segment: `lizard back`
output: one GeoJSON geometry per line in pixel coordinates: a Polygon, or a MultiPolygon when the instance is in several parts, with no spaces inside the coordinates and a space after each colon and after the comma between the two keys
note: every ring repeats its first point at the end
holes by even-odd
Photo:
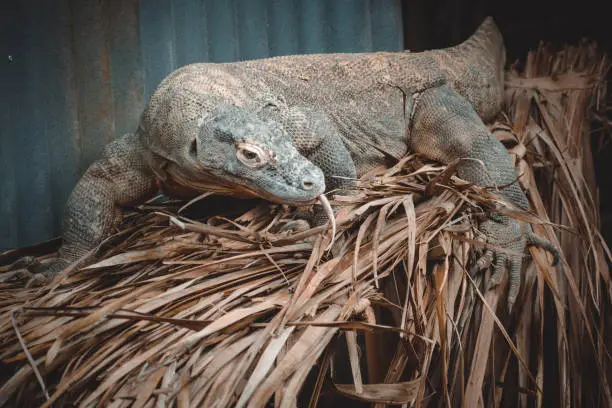
{"type": "Polygon", "coordinates": [[[205,115],[220,101],[254,111],[271,102],[278,105],[314,107],[328,115],[335,123],[355,161],[359,174],[384,161],[386,156],[401,157],[408,151],[405,104],[406,98],[430,88],[446,83],[466,98],[483,120],[490,120],[500,111],[503,94],[503,68],[505,63],[503,39],[493,20],[487,17],[470,38],[455,47],[414,53],[407,52],[346,53],[295,55],[230,63],[196,63],[178,69],[164,79],[152,97],[142,117],[141,127],[146,130],[146,146],[172,160],[172,151],[186,145],[205,115]],[[180,122],[171,118],[181,116],[180,122]],[[180,123],[180,129],[172,127],[180,123]]]}
{"type": "Polygon", "coordinates": [[[502,35],[491,17],[487,17],[470,37],[458,45],[446,48],[414,53],[410,52],[342,53],[294,55],[247,61],[223,65],[240,65],[286,78],[301,80],[309,89],[318,82],[324,83],[326,89],[331,89],[335,96],[340,92],[355,92],[359,90],[367,90],[382,84],[395,86],[410,91],[419,91],[445,82],[469,100],[479,115],[486,121],[495,116],[501,107],[503,92],[505,57],[505,49],[502,35]]]}

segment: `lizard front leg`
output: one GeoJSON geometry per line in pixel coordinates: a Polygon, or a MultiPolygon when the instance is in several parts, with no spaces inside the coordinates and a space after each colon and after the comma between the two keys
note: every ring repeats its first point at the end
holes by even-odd
{"type": "MultiPolygon", "coordinates": [[[[414,111],[411,124],[410,145],[413,150],[435,160],[448,164],[458,159],[462,159],[457,166],[458,175],[465,180],[481,186],[508,186],[499,190],[499,194],[524,210],[529,209],[529,203],[526,196],[516,181],[517,175],[509,155],[502,143],[492,136],[469,102],[462,96],[448,87],[442,86],[424,91],[413,100],[414,111]]],[[[498,213],[493,213],[490,218],[480,223],[479,229],[486,237],[488,243],[503,250],[488,248],[472,268],[473,271],[485,269],[493,263],[494,269],[489,286],[499,283],[508,263],[509,267],[510,286],[508,296],[508,304],[511,309],[517,297],[520,285],[522,261],[522,256],[527,245],[537,246],[553,252],[556,264],[559,259],[558,250],[548,241],[534,235],[530,225],[498,213]]]]}
{"type": "MultiPolygon", "coordinates": [[[[301,154],[322,170],[325,178],[326,192],[339,192],[355,183],[356,177],[355,165],[351,156],[332,120],[324,113],[312,108],[296,106],[298,107],[285,108],[268,114],[275,120],[279,121],[292,139],[292,143],[301,154]]],[[[327,215],[320,205],[315,205],[314,213],[311,220],[313,225],[322,225],[328,220],[327,215]]]]}
{"type": "MultiPolygon", "coordinates": [[[[74,188],[68,200],[63,220],[62,243],[57,259],[42,272],[43,278],[50,278],[84,255],[112,233],[122,219],[122,207],[142,202],[151,197],[157,190],[155,178],[145,159],[147,152],[136,135],[128,134],[110,143],[105,149],[101,158],[90,166],[74,188]]],[[[35,280],[41,280],[39,275],[35,280]]]]}

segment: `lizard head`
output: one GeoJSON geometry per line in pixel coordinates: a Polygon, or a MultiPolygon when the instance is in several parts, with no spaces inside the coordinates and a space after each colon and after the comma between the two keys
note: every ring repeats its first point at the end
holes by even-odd
{"type": "Polygon", "coordinates": [[[202,174],[208,174],[206,181],[211,188],[210,182],[225,187],[225,191],[236,192],[249,196],[258,196],[275,202],[291,204],[304,204],[312,202],[324,192],[325,188],[323,171],[298,152],[292,143],[291,137],[280,124],[274,121],[261,119],[254,113],[238,107],[224,104],[218,106],[203,120],[188,147],[188,155],[193,167],[201,170],[202,174]]]}

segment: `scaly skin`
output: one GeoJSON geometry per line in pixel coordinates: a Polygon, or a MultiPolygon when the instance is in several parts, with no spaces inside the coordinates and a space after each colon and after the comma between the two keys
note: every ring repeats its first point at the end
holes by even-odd
{"type": "MultiPolygon", "coordinates": [[[[490,134],[483,121],[492,119],[501,109],[503,93],[504,46],[502,38],[493,21],[489,17],[471,38],[456,47],[419,53],[322,54],[290,56],[226,64],[194,64],[178,69],[162,81],[143,114],[137,132],[119,139],[110,145],[101,159],[91,166],[77,185],[68,203],[60,259],[50,269],[51,275],[96,245],[116,227],[121,218],[121,207],[145,201],[161,186],[169,194],[182,196],[210,191],[239,196],[258,196],[281,203],[309,203],[326,190],[343,189],[357,177],[392,157],[401,158],[409,149],[446,164],[463,158],[458,167],[459,176],[478,185],[499,186],[511,184],[516,177],[509,155],[499,141],[490,134]]],[[[499,214],[495,214],[479,226],[488,241],[496,246],[523,253],[526,245],[536,245],[554,249],[551,244],[534,237],[529,226],[499,214]]],[[[476,264],[477,270],[495,261],[493,283],[498,282],[505,265],[509,262],[511,286],[508,303],[514,303],[520,282],[521,256],[488,250],[476,264]]],[[[526,196],[516,183],[499,192],[524,210],[529,207],[526,196]]]]}

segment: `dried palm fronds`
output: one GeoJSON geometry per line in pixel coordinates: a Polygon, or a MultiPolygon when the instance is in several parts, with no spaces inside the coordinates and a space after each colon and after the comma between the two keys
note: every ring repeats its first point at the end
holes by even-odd
{"type": "Polygon", "coordinates": [[[532,248],[533,262],[526,258],[521,293],[511,315],[505,309],[506,283],[484,292],[486,276],[470,276],[465,270],[482,244],[472,226],[478,214],[501,206],[493,190],[468,185],[452,175],[452,165],[447,168],[410,155],[389,169],[377,169],[362,179],[354,195],[336,197],[338,229],[332,251],[325,250],[332,237],[324,226],[289,235],[276,232],[292,213],[288,208],[261,203],[236,217],[186,218],[174,203],[146,205],[125,220],[122,231],[101,247],[91,265],[66,271],[48,287],[25,290],[6,278],[0,285],[0,333],[3,370],[0,404],[15,406],[166,406],[263,406],[271,399],[276,406],[313,406],[344,398],[363,402],[439,406],[609,406],[612,402],[609,383],[610,355],[604,338],[612,334],[609,252],[598,230],[597,192],[592,175],[588,120],[595,100],[603,98],[606,62],[591,46],[585,45],[554,54],[542,48],[528,56],[524,74],[509,71],[506,115],[491,127],[512,152],[534,209],[533,214],[514,214],[534,223],[536,233],[558,243],[565,255],[563,276],[557,274],[549,255],[532,248]]]}

